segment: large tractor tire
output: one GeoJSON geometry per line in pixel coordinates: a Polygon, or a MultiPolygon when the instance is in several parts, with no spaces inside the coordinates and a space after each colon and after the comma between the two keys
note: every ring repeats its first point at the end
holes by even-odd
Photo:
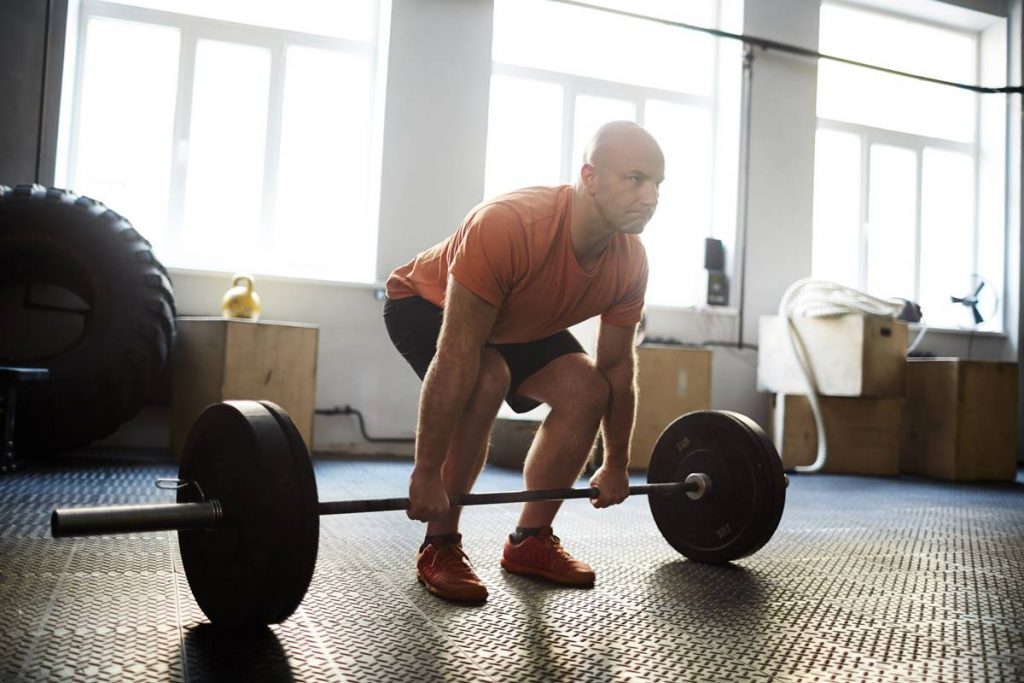
{"type": "Polygon", "coordinates": [[[19,385],[14,439],[20,454],[46,454],[77,449],[109,434],[139,411],[147,388],[157,380],[169,356],[175,333],[175,311],[172,285],[165,269],[155,258],[151,246],[127,220],[97,201],[60,189],[25,184],[14,188],[0,186],[0,365],[48,368],[49,380],[19,385]]]}

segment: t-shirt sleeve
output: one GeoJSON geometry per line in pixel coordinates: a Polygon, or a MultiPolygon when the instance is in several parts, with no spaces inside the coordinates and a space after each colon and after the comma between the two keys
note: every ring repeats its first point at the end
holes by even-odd
{"type": "Polygon", "coordinates": [[[454,247],[449,273],[462,285],[491,305],[501,306],[521,276],[526,259],[526,238],[519,218],[511,209],[498,205],[489,205],[469,216],[460,228],[454,247]]]}
{"type": "Polygon", "coordinates": [[[609,309],[601,317],[602,323],[620,327],[630,327],[640,322],[643,313],[648,276],[648,265],[645,252],[641,244],[637,243],[637,249],[632,258],[631,269],[632,275],[622,297],[609,309]]]}

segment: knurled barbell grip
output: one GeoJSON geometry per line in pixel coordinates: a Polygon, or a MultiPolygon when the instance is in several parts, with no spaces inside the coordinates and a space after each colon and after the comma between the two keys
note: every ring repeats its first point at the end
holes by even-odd
{"type": "Polygon", "coordinates": [[[84,508],[67,508],[54,510],[51,515],[51,532],[53,537],[99,535],[170,530],[212,528],[221,522],[223,514],[220,502],[214,500],[206,502],[116,506],[84,508]]]}
{"type": "MultiPolygon", "coordinates": [[[[583,498],[597,498],[598,488],[568,488],[511,492],[467,494],[449,496],[449,501],[452,506],[463,506],[583,498]]],[[[347,514],[369,512],[407,510],[409,506],[409,498],[386,498],[348,501],[320,502],[319,515],[347,514]]],[[[698,491],[699,484],[692,482],[670,482],[630,486],[629,495],[670,494],[668,493],[698,491]]]]}

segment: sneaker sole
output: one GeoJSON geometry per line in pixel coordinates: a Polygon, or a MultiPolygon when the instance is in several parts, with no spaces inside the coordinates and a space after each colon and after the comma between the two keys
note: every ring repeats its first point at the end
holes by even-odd
{"type": "Polygon", "coordinates": [[[567,577],[543,570],[514,563],[503,558],[500,563],[502,568],[511,573],[522,575],[539,577],[558,584],[567,586],[583,588],[590,588],[594,586],[595,582],[595,578],[572,579],[567,577]]]}
{"type": "Polygon", "coordinates": [[[438,597],[449,601],[470,604],[480,604],[486,602],[488,595],[486,592],[482,597],[468,597],[444,591],[443,589],[439,589],[425,580],[417,570],[416,578],[418,582],[422,584],[430,593],[438,597]]]}

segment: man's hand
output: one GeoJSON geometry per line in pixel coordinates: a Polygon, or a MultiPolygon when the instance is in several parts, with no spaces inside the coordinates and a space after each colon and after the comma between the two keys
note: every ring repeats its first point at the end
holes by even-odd
{"type": "Polygon", "coordinates": [[[595,499],[591,499],[592,505],[596,508],[602,508],[621,503],[629,494],[629,480],[627,468],[623,467],[610,466],[606,464],[599,468],[589,482],[591,487],[599,488],[599,496],[595,499]]]}
{"type": "Polygon", "coordinates": [[[411,519],[426,522],[439,518],[449,510],[449,501],[440,472],[430,473],[414,468],[410,478],[409,491],[410,504],[406,514],[411,519]]]}

